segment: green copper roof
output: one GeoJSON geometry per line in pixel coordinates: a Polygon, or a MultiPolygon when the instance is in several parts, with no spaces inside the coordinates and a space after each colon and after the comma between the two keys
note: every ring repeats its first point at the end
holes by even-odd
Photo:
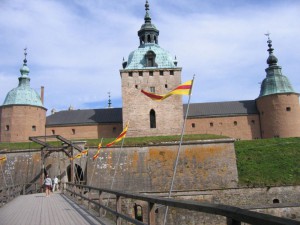
{"type": "Polygon", "coordinates": [[[25,50],[25,56],[24,63],[21,69],[20,68],[21,76],[17,79],[19,79],[19,83],[18,87],[15,88],[8,92],[8,93],[4,101],[3,106],[6,105],[29,105],[43,107],[40,96],[39,95],[35,90],[30,87],[30,79],[28,76],[29,72],[29,68],[27,67],[27,63],[26,56],[27,54],[25,50]]]}
{"type": "Polygon", "coordinates": [[[273,94],[286,93],[295,93],[287,77],[283,75],[281,71],[281,67],[277,65],[278,60],[273,54],[272,42],[268,37],[268,41],[269,50],[268,48],[269,56],[267,60],[267,64],[270,66],[265,70],[267,74],[261,85],[261,88],[259,97],[265,96],[273,94]]]}
{"type": "Polygon", "coordinates": [[[163,49],[158,45],[153,43],[147,43],[142,45],[137,49],[129,54],[127,66],[123,69],[129,69],[127,70],[134,69],[140,69],[159,68],[177,68],[174,63],[176,61],[172,59],[172,57],[169,52],[163,49]],[[150,51],[155,53],[155,63],[156,63],[155,67],[147,67],[146,60],[146,54],[150,51]]]}

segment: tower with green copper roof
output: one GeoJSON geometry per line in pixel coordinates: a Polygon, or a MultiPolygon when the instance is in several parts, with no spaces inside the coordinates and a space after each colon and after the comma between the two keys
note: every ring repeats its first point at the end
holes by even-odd
{"type": "Polygon", "coordinates": [[[259,96],[256,100],[258,109],[260,114],[261,128],[261,132],[262,138],[287,137],[300,136],[300,117],[299,94],[294,91],[290,82],[287,77],[282,74],[281,68],[278,64],[277,66],[278,60],[273,53],[272,42],[268,34],[267,33],[268,39],[268,49],[269,55],[267,59],[268,68],[266,68],[266,77],[261,84],[261,88],[259,96]]]}
{"type": "Polygon", "coordinates": [[[181,82],[181,68],[177,66],[177,60],[167,51],[162,48],[158,43],[159,31],[153,23],[149,13],[150,9],[148,1],[146,1],[144,22],[138,32],[139,42],[139,47],[130,53],[127,60],[123,59],[122,68],[120,72],[122,83],[122,93],[123,127],[128,122],[130,123],[128,133],[129,136],[144,136],[167,135],[179,134],[183,119],[182,96],[173,96],[161,102],[154,102],[140,92],[143,90],[157,94],[164,94],[178,86],[181,82]]]}
{"type": "MultiPolygon", "coordinates": [[[[21,76],[17,79],[19,79],[19,83],[17,87],[9,91],[4,101],[3,105],[0,106],[0,127],[1,131],[0,136],[0,142],[19,142],[28,141],[29,136],[35,136],[44,135],[45,132],[46,109],[43,105],[43,101],[40,96],[35,90],[30,87],[30,79],[28,75],[30,71],[27,65],[27,53],[25,48],[24,55],[23,65],[20,70],[21,76]]],[[[43,92],[43,86],[42,89],[43,92]]]]}

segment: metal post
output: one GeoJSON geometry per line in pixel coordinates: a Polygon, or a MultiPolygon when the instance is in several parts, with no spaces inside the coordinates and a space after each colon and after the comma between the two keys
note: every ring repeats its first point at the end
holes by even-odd
{"type": "MultiPolygon", "coordinates": [[[[116,198],[116,211],[117,213],[121,213],[121,196],[117,195],[116,198]]],[[[116,225],[121,225],[121,219],[117,214],[116,217],[116,225]]]]}

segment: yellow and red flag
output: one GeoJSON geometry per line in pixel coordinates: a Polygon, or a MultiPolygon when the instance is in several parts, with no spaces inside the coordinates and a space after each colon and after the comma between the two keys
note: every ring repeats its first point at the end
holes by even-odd
{"type": "Polygon", "coordinates": [[[164,95],[159,95],[141,90],[141,92],[153,100],[157,101],[161,101],[167,98],[172,95],[190,95],[191,93],[192,88],[193,84],[193,80],[190,80],[180,85],[171,91],[164,95]]]}
{"type": "Polygon", "coordinates": [[[7,160],[7,157],[5,156],[0,156],[0,162],[3,162],[7,160]]]}
{"type": "Polygon", "coordinates": [[[95,160],[99,157],[101,146],[102,148],[102,141],[101,139],[101,143],[98,144],[98,149],[96,153],[93,157],[93,160],[95,160]]]}
{"type": "Polygon", "coordinates": [[[111,147],[111,146],[125,138],[128,128],[128,122],[126,126],[124,129],[118,137],[113,141],[107,144],[106,147],[111,147]]]}
{"type": "Polygon", "coordinates": [[[70,160],[72,160],[76,159],[81,158],[82,154],[83,153],[78,153],[78,154],[73,157],[73,159],[71,156],[70,160]]]}
{"type": "Polygon", "coordinates": [[[83,155],[87,155],[89,150],[87,147],[86,149],[85,149],[80,153],[83,155]]]}

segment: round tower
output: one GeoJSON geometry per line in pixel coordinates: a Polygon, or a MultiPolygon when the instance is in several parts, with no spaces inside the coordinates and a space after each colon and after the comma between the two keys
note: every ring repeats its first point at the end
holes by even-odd
{"type": "Polygon", "coordinates": [[[268,36],[268,47],[269,56],[267,60],[268,68],[266,68],[266,77],[263,81],[261,85],[260,95],[256,100],[258,110],[260,114],[261,130],[262,138],[285,137],[300,137],[300,117],[299,94],[294,91],[287,77],[283,75],[281,71],[281,67],[277,65],[278,60],[273,53],[272,42],[268,36]]]}
{"type": "Polygon", "coordinates": [[[122,68],[120,72],[122,84],[122,101],[123,127],[129,121],[128,136],[140,136],[171,135],[180,134],[183,120],[183,105],[181,96],[173,96],[161,102],[153,101],[141,93],[142,89],[146,91],[158,94],[164,94],[170,91],[176,87],[181,83],[181,68],[177,66],[177,61],[173,59],[170,53],[160,47],[158,43],[159,30],[151,22],[151,18],[149,14],[149,5],[147,0],[145,6],[146,13],[144,19],[144,23],[138,32],[139,40],[139,48],[130,53],[127,62],[123,58],[122,68]]]}
{"type": "MultiPolygon", "coordinates": [[[[35,90],[30,87],[29,69],[27,66],[27,57],[26,48],[24,53],[25,57],[23,61],[23,65],[20,70],[21,76],[17,79],[19,79],[19,85],[15,88],[8,92],[3,104],[0,108],[0,142],[26,142],[30,136],[38,136],[45,135],[46,111],[47,110],[43,105],[42,100],[40,96],[35,90]]],[[[43,93],[43,86],[42,91],[43,93]]]]}

